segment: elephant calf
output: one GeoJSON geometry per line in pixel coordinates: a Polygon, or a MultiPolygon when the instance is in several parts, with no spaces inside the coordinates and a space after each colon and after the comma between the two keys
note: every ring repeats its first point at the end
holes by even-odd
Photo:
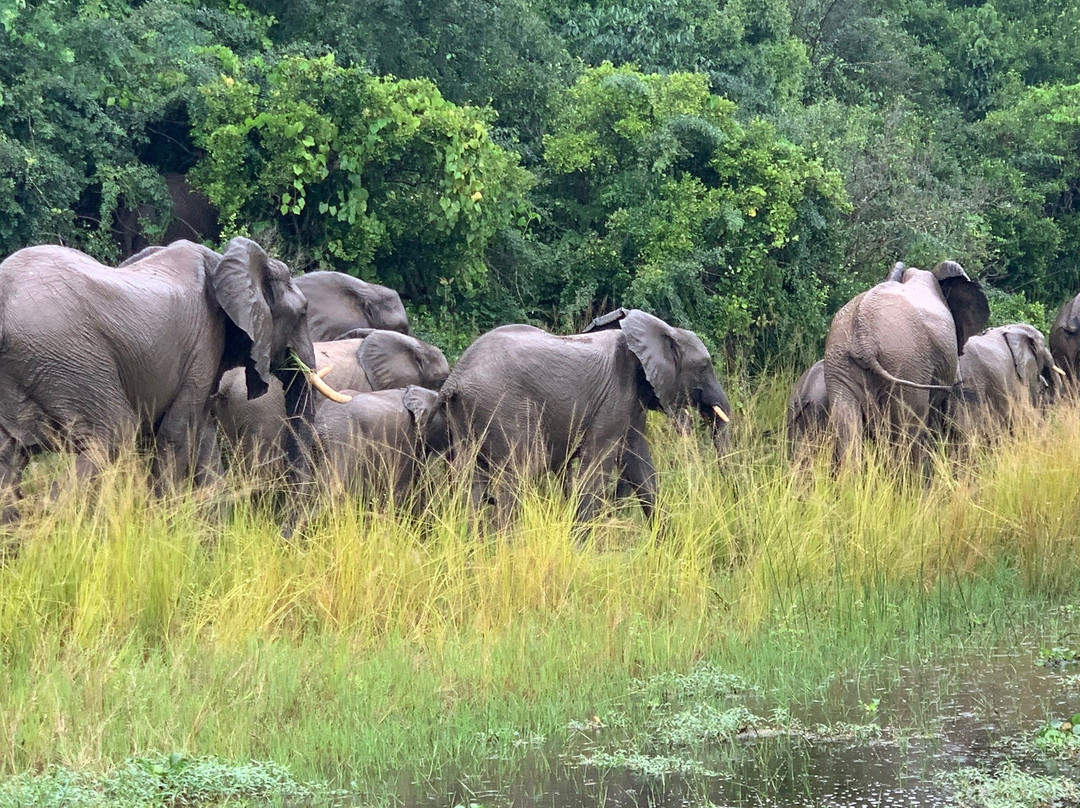
{"type": "Polygon", "coordinates": [[[959,391],[954,395],[950,409],[953,422],[961,434],[970,435],[1014,426],[1017,420],[1054,401],[1058,393],[1060,369],[1056,366],[1041,332],[1030,324],[1017,323],[990,329],[970,338],[959,361],[961,383],[959,391]]]}
{"type": "Polygon", "coordinates": [[[441,413],[434,408],[438,392],[415,386],[405,388],[368,392],[354,392],[349,403],[333,403],[317,411],[315,424],[319,447],[319,459],[316,463],[322,481],[329,491],[368,495],[384,500],[389,497],[397,508],[403,507],[413,487],[420,463],[429,454],[446,450],[446,422],[441,413]]]}
{"type": "Polygon", "coordinates": [[[472,491],[475,508],[493,492],[500,515],[505,521],[514,497],[517,478],[547,471],[567,474],[572,462],[578,461],[581,495],[576,518],[580,521],[596,516],[610,477],[618,470],[619,492],[636,494],[648,516],[654,512],[657,479],[645,437],[646,412],[653,408],[678,419],[686,408],[700,412],[713,429],[718,448],[724,444],[730,408],[726,394],[716,378],[709,352],[693,332],[673,327],[644,311],[622,309],[598,319],[583,335],[557,336],[528,325],[506,325],[482,335],[466,349],[441,390],[438,404],[446,411],[453,451],[460,459],[463,447],[476,448],[472,491]]]}

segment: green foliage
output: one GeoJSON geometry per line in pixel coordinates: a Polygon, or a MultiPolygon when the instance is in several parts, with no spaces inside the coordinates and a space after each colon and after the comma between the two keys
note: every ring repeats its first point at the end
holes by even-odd
{"type": "Polygon", "coordinates": [[[839,178],[799,148],[779,138],[772,127],[759,119],[742,126],[735,118],[735,104],[710,93],[705,75],[684,73],[646,75],[607,64],[587,72],[564,97],[545,142],[550,210],[545,232],[567,256],[558,309],[567,319],[583,319],[610,305],[636,306],[696,330],[715,344],[728,339],[761,341],[769,330],[816,335],[823,330],[824,288],[805,260],[805,249],[846,204],[839,178]]]}
{"type": "Polygon", "coordinates": [[[1030,297],[1054,304],[1080,287],[1080,101],[1080,84],[1056,84],[1029,88],[1019,95],[1014,105],[988,114],[981,127],[985,173],[998,183],[1004,200],[988,213],[998,257],[999,285],[1011,291],[1025,291],[1030,297]]]}
{"type": "Polygon", "coordinates": [[[499,229],[530,220],[524,196],[532,180],[514,155],[493,142],[488,112],[447,102],[432,83],[423,79],[401,81],[376,77],[359,68],[341,67],[330,57],[286,57],[274,63],[259,59],[243,65],[223,63],[222,75],[201,87],[207,114],[195,123],[195,138],[207,156],[192,174],[220,211],[227,228],[238,233],[274,226],[291,252],[308,251],[322,264],[370,277],[398,289],[415,304],[454,310],[478,298],[486,284],[485,248],[499,229]]]}
{"type": "Polygon", "coordinates": [[[41,808],[121,808],[157,805],[189,805],[256,800],[261,804],[284,798],[310,800],[318,796],[326,798],[332,793],[323,784],[298,783],[285,768],[271,762],[250,762],[231,764],[211,758],[194,758],[178,753],[167,755],[155,754],[129,759],[120,766],[99,778],[60,767],[53,767],[40,774],[26,774],[0,782],[0,808],[31,805],[41,808]]]}
{"type": "Polygon", "coordinates": [[[1043,303],[1036,301],[1028,301],[1023,293],[1008,293],[998,289],[983,285],[990,307],[990,316],[987,327],[991,328],[1012,323],[1029,323],[1046,335],[1049,331],[1053,312],[1049,312],[1043,303]]]}

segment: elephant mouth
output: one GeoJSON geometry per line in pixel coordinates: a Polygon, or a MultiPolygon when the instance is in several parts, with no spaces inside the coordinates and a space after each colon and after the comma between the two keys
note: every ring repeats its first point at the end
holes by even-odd
{"type": "Polygon", "coordinates": [[[704,417],[711,418],[721,427],[730,423],[731,419],[729,412],[730,406],[726,400],[721,397],[713,396],[707,396],[702,388],[693,388],[691,395],[692,399],[702,413],[704,417]]]}

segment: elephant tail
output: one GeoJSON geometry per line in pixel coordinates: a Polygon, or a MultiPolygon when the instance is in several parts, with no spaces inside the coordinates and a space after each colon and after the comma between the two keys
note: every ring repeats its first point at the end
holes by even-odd
{"type": "Polygon", "coordinates": [[[876,373],[887,381],[893,384],[921,390],[942,391],[953,391],[953,385],[946,385],[924,384],[914,382],[897,377],[884,368],[876,356],[870,356],[864,367],[876,373]]]}

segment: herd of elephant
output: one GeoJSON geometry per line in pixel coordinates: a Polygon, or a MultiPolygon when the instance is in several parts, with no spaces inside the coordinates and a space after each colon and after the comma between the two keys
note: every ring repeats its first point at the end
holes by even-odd
{"type": "Polygon", "coordinates": [[[852,299],[835,315],[826,340],[825,356],[805,371],[795,384],[787,406],[787,434],[796,448],[820,446],[825,439],[833,442],[835,463],[847,462],[861,450],[864,437],[880,436],[911,451],[915,459],[926,455],[931,437],[950,435],[970,440],[1014,427],[1020,419],[1034,415],[1069,391],[1076,393],[1080,363],[1080,294],[1063,304],[1051,328],[1049,346],[1041,331],[1027,323],[1013,323],[985,330],[990,308],[981,287],[955,261],[944,261],[929,272],[897,263],[882,282],[852,299]]]}
{"type": "MultiPolygon", "coordinates": [[[[455,472],[469,475],[474,506],[491,503],[506,516],[521,478],[551,470],[579,493],[577,519],[594,517],[609,494],[635,497],[649,516],[656,506],[657,481],[645,430],[647,411],[661,410],[686,430],[692,411],[704,418],[719,453],[726,449],[731,406],[699,337],[640,310],[619,309],[595,320],[580,334],[560,337],[528,325],[505,325],[477,337],[451,369],[439,348],[410,336],[406,313],[396,291],[339,273],[318,271],[297,277],[250,239],[233,238],[220,253],[187,240],[145,249],[114,269],[70,248],[46,245],[22,249],[0,263],[0,519],[17,520],[22,472],[34,452],[71,449],[79,476],[94,476],[132,440],[149,451],[155,491],[220,478],[224,457],[294,490],[363,491],[404,505],[424,459],[435,452],[447,456],[455,472]]],[[[1019,324],[977,335],[989,316],[985,295],[956,262],[943,262],[931,272],[896,265],[884,282],[854,299],[837,314],[827,339],[825,359],[801,378],[789,408],[790,433],[800,441],[830,423],[840,457],[856,451],[864,433],[901,432],[920,440],[960,404],[1009,409],[1022,400],[1034,406],[1057,395],[1055,372],[1076,378],[1080,325],[1080,295],[1059,316],[1061,354],[1055,365],[1038,330],[1019,324]]]]}

